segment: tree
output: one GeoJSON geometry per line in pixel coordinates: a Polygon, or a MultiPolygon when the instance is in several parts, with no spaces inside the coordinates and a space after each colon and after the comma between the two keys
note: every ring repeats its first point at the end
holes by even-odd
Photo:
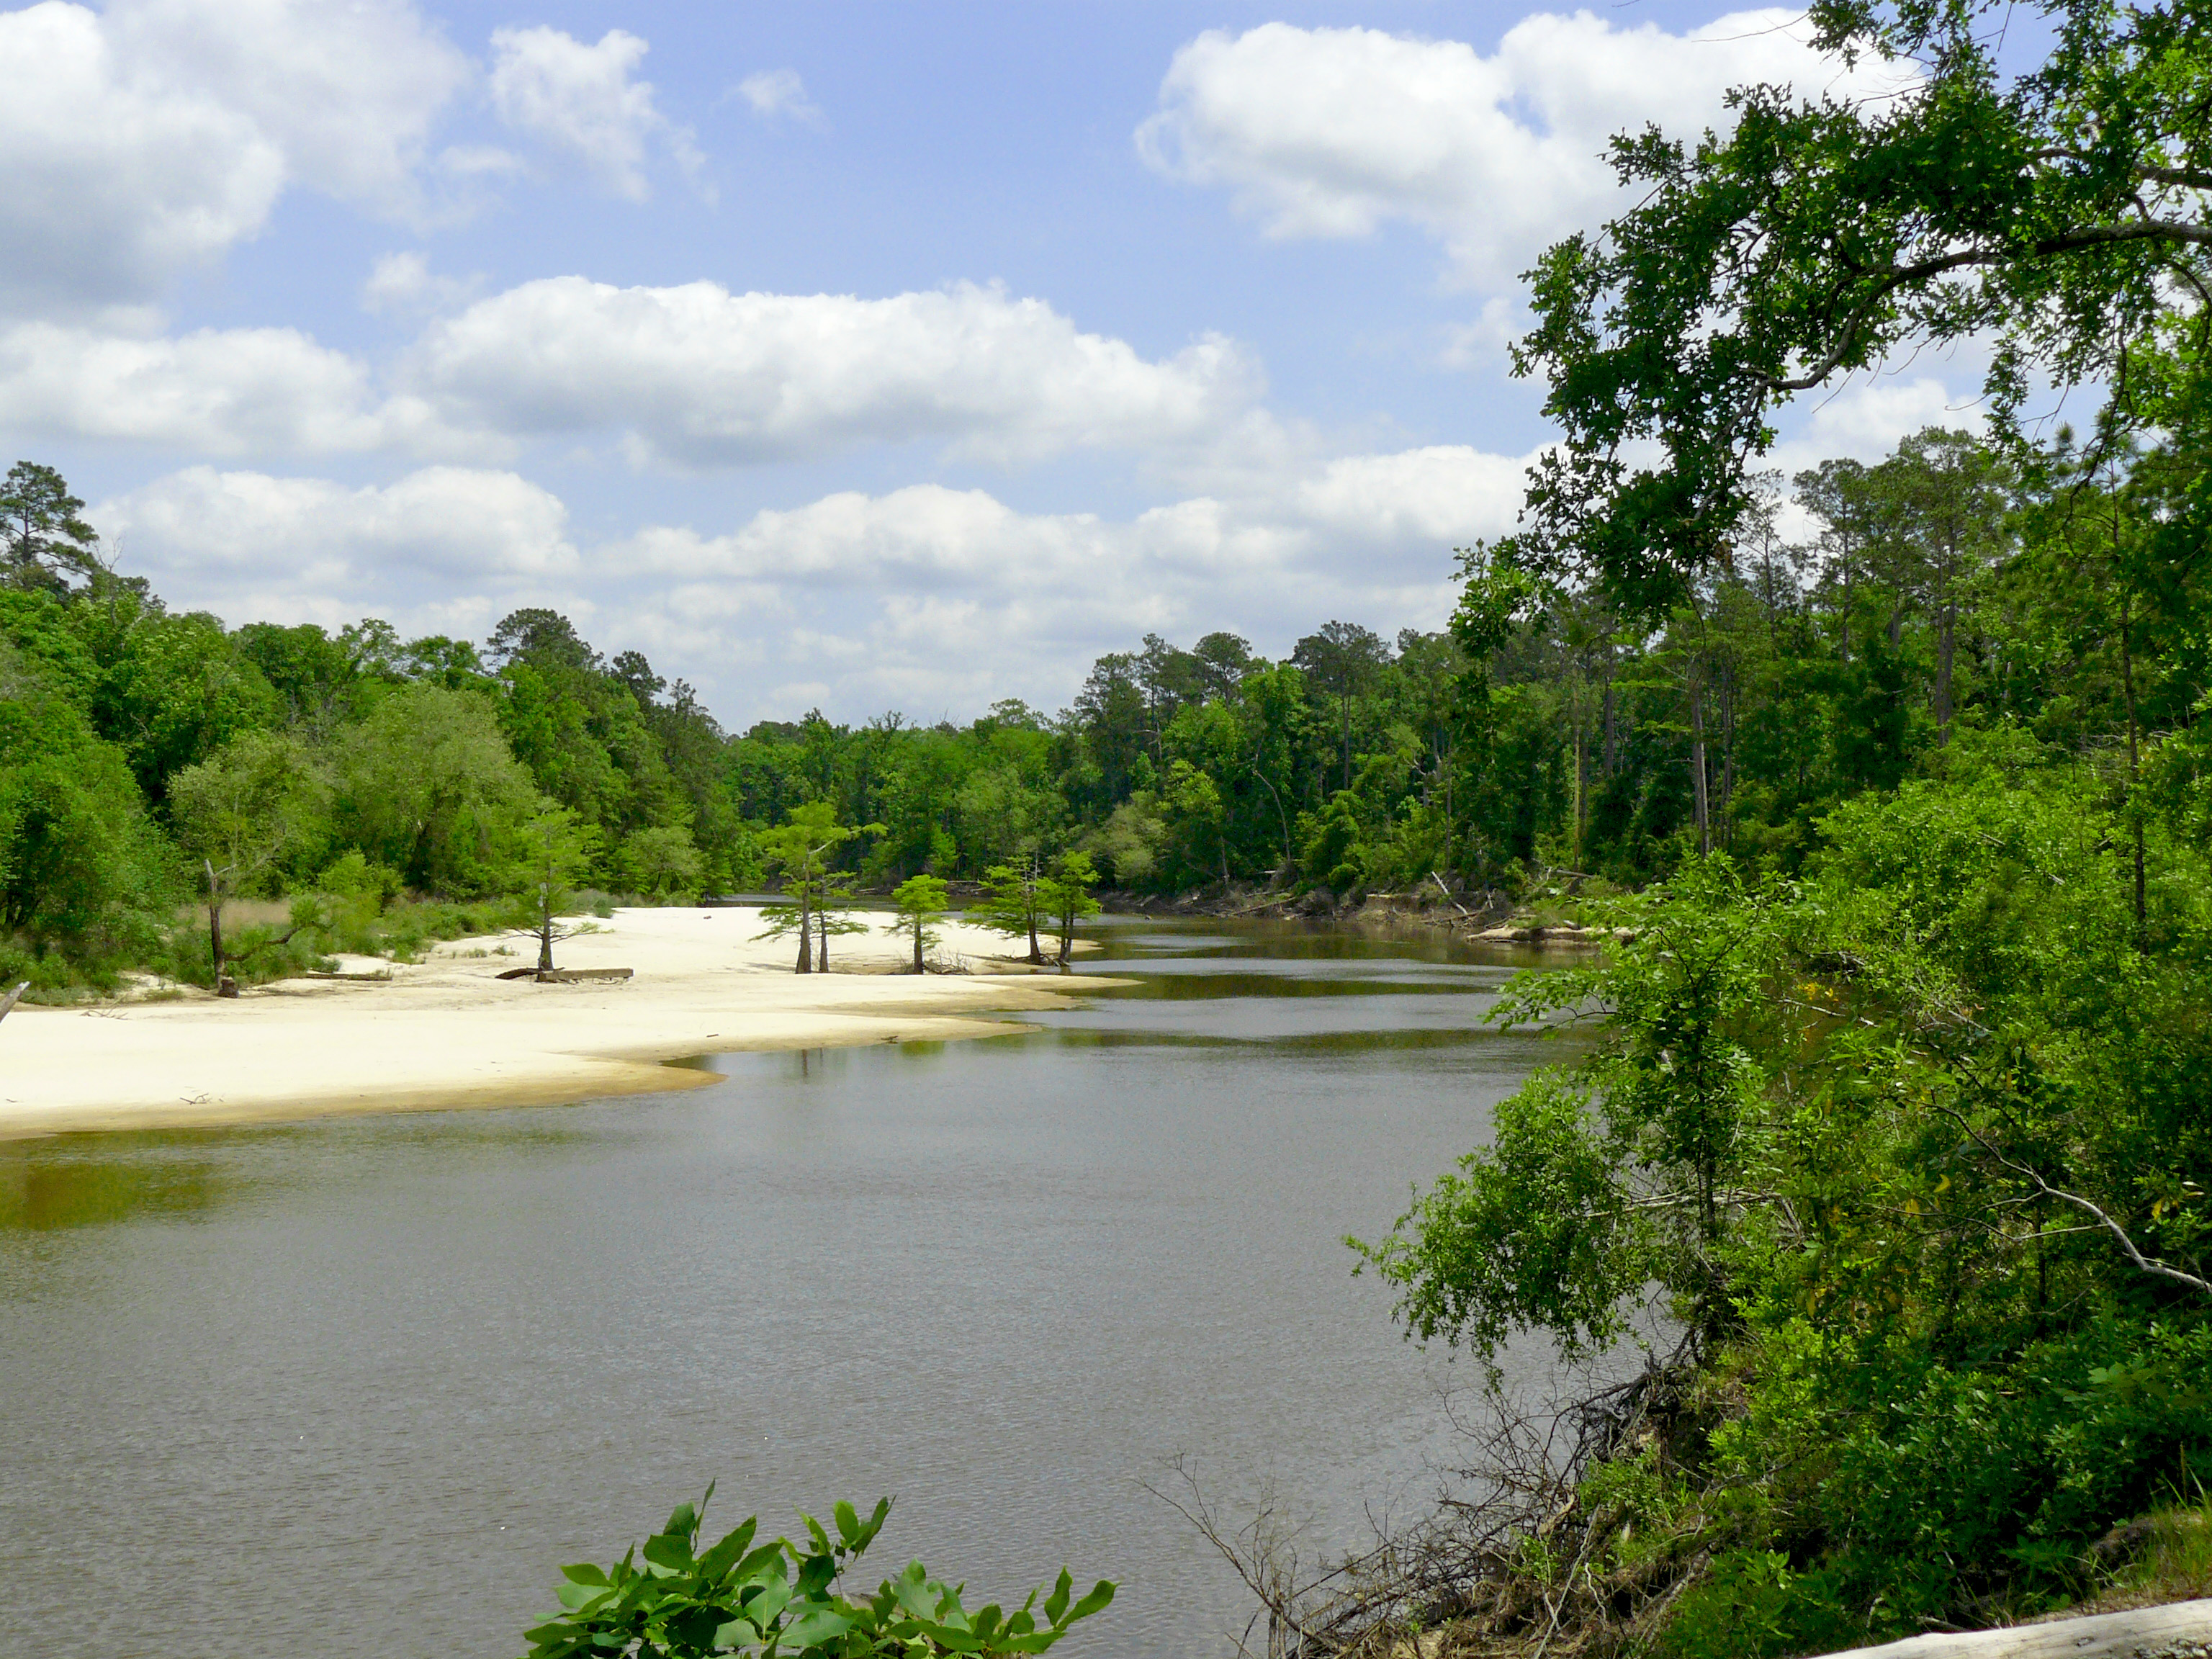
{"type": "Polygon", "coordinates": [[[1048,912],[1054,920],[1058,941],[1055,962],[1064,969],[1070,964],[1076,924],[1079,919],[1099,913],[1100,902],[1089,890],[1100,879],[1087,853],[1072,849],[1057,858],[1040,894],[1048,912]]]}
{"type": "Polygon", "coordinates": [[[1340,715],[1343,788],[1352,787],[1352,726],[1355,701],[1370,692],[1389,655],[1389,648],[1375,632],[1354,624],[1331,620],[1313,635],[1298,641],[1292,659],[1316,689],[1336,701],[1340,715]]]}
{"type": "Polygon", "coordinates": [[[899,919],[888,930],[896,933],[910,931],[914,947],[912,971],[918,975],[926,973],[925,949],[939,942],[933,924],[941,920],[948,912],[948,891],[946,883],[940,878],[925,874],[909,878],[893,890],[891,897],[899,919]]]}
{"type": "Polygon", "coordinates": [[[491,700],[479,694],[419,681],[396,690],[379,701],[362,723],[345,732],[337,743],[338,787],[335,816],[339,836],[427,891],[465,897],[499,890],[507,884],[503,854],[514,827],[537,811],[538,792],[506,745],[491,700]]]}
{"type": "Polygon", "coordinates": [[[638,830],[623,841],[617,861],[623,880],[635,891],[663,901],[673,894],[696,891],[704,872],[704,862],[688,830],[676,826],[654,826],[638,830]]]}
{"type": "Polygon", "coordinates": [[[1247,672],[1264,665],[1254,657],[1249,640],[1230,631],[1215,631],[1200,637],[1189,653],[1194,663],[1197,678],[1206,696],[1224,702],[1235,697],[1247,672]]]}
{"type": "Polygon", "coordinates": [[[530,904],[533,921],[526,931],[538,940],[538,973],[555,972],[554,945],[580,930],[559,920],[574,910],[575,896],[571,884],[589,868],[594,852],[595,833],[569,810],[542,798],[536,811],[515,829],[512,878],[530,904]]]}
{"type": "Polygon", "coordinates": [[[52,467],[18,460],[0,482],[0,583],[22,589],[63,592],[100,573],[97,533],[81,517],[84,502],[70,493],[62,475],[52,467]]]}
{"type": "Polygon", "coordinates": [[[1879,469],[1896,501],[1899,528],[1910,552],[1911,586],[1936,633],[1936,673],[1931,696],[1939,748],[1948,745],[1954,714],[1953,685],[1960,610],[1979,576],[1996,561],[2004,548],[2004,519],[2010,503],[2007,472],[2001,459],[1967,434],[1930,428],[1904,441],[1894,456],[1879,469]]]}
{"type": "Polygon", "coordinates": [[[19,940],[37,957],[58,951],[64,959],[102,971],[118,958],[147,960],[153,953],[179,895],[174,877],[175,854],[149,820],[143,799],[118,750],[98,738],[80,708],[56,692],[32,660],[0,639],[0,951],[19,940]]]}
{"type": "Polygon", "coordinates": [[[822,879],[814,906],[814,930],[817,952],[816,970],[826,974],[830,967],[829,940],[833,937],[864,934],[870,931],[869,924],[848,913],[854,908],[854,876],[850,872],[831,872],[822,879]]]}
{"type": "Polygon", "coordinates": [[[1040,918],[1046,915],[1045,882],[1039,860],[1033,854],[1018,864],[994,866],[986,874],[984,896],[967,911],[969,917],[1010,938],[1027,937],[1029,950],[1025,961],[1042,965],[1045,961],[1039,939],[1040,918]]]}
{"type": "Polygon", "coordinates": [[[222,925],[226,903],[256,887],[287,854],[319,847],[326,832],[330,792],[319,760],[296,737],[266,732],[249,732],[227,744],[206,760],[176,775],[171,781],[171,809],[183,849],[198,857],[203,878],[212,969],[219,996],[234,997],[239,994],[230,970],[233,960],[247,953],[228,951],[222,925]]]}
{"type": "Polygon", "coordinates": [[[599,657],[582,638],[568,617],[546,608],[523,608],[510,613],[497,624],[488,641],[484,657],[495,667],[503,669],[517,662],[535,659],[551,665],[574,670],[598,671],[599,657]]]}
{"type": "Polygon", "coordinates": [[[2108,387],[2099,431],[2113,435],[2170,417],[2177,380],[2173,352],[2199,352],[2212,305],[2212,122],[2205,118],[2203,64],[2212,58],[2212,20],[2199,7],[2040,0],[2051,46],[2040,65],[2008,76],[1995,0],[1816,0],[1809,13],[1820,47],[1893,74],[1898,96],[1797,98],[1786,86],[1741,88],[1729,94],[1733,127],[1691,144],[1652,131],[1613,140],[1613,164],[1638,205],[1597,233],[1575,235],[1548,251],[1533,273],[1537,327],[1513,348],[1516,370],[1548,378],[1547,410],[1565,440],[1534,469],[1519,554],[1540,568],[1577,567],[1594,574],[1632,612],[1663,615],[1728,544],[1748,502],[1743,479],[1775,437],[1768,416],[1795,396],[1911,350],[1990,337],[1996,346],[1984,386],[1996,431],[2009,439],[2038,381],[2108,387]]]}
{"type": "MultiPolygon", "coordinates": [[[[795,932],[799,940],[794,972],[803,974],[817,971],[814,953],[817,935],[816,912],[826,906],[831,872],[827,860],[837,848],[863,834],[883,834],[882,824],[840,825],[835,805],[819,799],[793,807],[786,823],[769,831],[763,838],[765,854],[781,868],[787,897],[784,903],[763,908],[763,919],[768,925],[760,937],[783,937],[795,932]]],[[[829,925],[825,917],[819,930],[820,971],[827,971],[829,925]]],[[[856,932],[857,925],[841,924],[835,932],[856,932]]]]}

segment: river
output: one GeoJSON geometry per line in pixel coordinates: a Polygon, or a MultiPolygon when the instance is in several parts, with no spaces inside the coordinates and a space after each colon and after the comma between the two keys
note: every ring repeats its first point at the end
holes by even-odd
{"type": "Polygon", "coordinates": [[[1250,1609],[1226,1567],[1154,1493],[1183,1457],[1232,1516],[1271,1495],[1308,1523],[1307,1548],[1358,1542],[1370,1507],[1419,1508],[1431,1462],[1449,1462],[1437,1391],[1474,1376],[1400,1341],[1382,1286],[1352,1277],[1342,1234],[1384,1231],[1409,1190],[1485,1139],[1492,1106],[1553,1051],[1478,1024],[1515,956],[1431,935],[1389,938],[1308,927],[1116,920],[1084,968],[1136,980],[1007,1039],[701,1059],[720,1079],[708,1089],[570,1107],[399,1115],[221,1130],[74,1135],[0,1145],[0,1511],[6,1651],[94,1659],[511,1659],[552,1603],[556,1563],[612,1558],[715,1479],[710,1532],[757,1510],[772,1530],[795,1529],[794,1510],[895,1494],[894,1516],[868,1564],[888,1574],[913,1557],[990,1596],[1018,1595],[1066,1564],[1124,1588],[1066,1655],[1221,1656],[1250,1609]]]}

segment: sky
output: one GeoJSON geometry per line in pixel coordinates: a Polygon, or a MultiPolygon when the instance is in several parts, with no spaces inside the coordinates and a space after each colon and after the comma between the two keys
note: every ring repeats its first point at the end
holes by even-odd
{"type": "MultiPolygon", "coordinates": [[[[1505,345],[1528,322],[1521,273],[1547,246],[1622,205],[1601,155],[1608,133],[1651,122],[1686,137],[1725,119],[1724,89],[1754,80],[1849,94],[1874,82],[1814,53],[1796,14],[1653,0],[1571,12],[1494,4],[974,3],[955,6],[515,3],[509,0],[47,0],[0,20],[0,448],[63,471],[115,560],[179,609],[335,628],[363,617],[479,641],[514,607],[559,608],[603,651],[640,650],[733,729],[805,714],[967,720],[1004,696],[1061,708],[1100,653],[1228,629],[1273,657],[1332,617],[1382,631],[1441,627],[1455,598],[1453,549],[1511,529],[1530,457],[1548,440],[1539,386],[1510,377],[1505,345]]],[[[1777,462],[1879,457],[1911,430],[1960,418],[1978,374],[1925,358],[1790,412],[1777,462]]]]}

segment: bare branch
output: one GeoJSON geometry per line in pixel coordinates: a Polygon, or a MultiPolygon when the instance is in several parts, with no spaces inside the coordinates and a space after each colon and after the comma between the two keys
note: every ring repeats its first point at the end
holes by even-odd
{"type": "Polygon", "coordinates": [[[2144,1273],[2172,1281],[2208,1295],[2212,1295],[2212,1282],[2170,1266],[2160,1259],[2145,1256],[2121,1224],[2099,1206],[2085,1197],[2051,1186],[2039,1172],[2002,1154],[1955,1109],[1940,1106],[1936,1109],[1953,1118],[1992,1158],[2034,1183],[2039,1194],[2064,1202],[2090,1215],[2115,1237],[2133,1265],[2144,1273]]]}

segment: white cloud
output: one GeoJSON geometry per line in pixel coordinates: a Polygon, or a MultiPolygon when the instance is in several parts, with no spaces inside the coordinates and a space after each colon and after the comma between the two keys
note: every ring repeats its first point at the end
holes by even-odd
{"type": "Polygon", "coordinates": [[[819,124],[823,112],[809,99],[802,79],[795,70],[786,68],[754,73],[739,82],[737,89],[757,116],[767,120],[783,116],[812,124],[819,124]]]}
{"type": "Polygon", "coordinates": [[[1489,58],[1461,41],[1416,40],[1362,28],[1306,28],[1272,22],[1237,35],[1210,31],[1178,50],[1163,82],[1158,110],[1138,131],[1143,156],[1164,174],[1224,188],[1274,237],[1365,236],[1389,220],[1409,221],[1444,241],[1459,278],[1492,289],[1506,285],[1552,240],[1601,218],[1618,201],[1611,170],[1601,158],[1609,135],[1652,121],[1685,137],[1722,122],[1723,90],[1751,82],[1790,82],[1801,95],[1862,94],[1886,84],[1869,66],[1850,76],[1806,45],[1802,14],[1773,9],[1734,14],[1681,36],[1648,25],[1624,29],[1585,12],[1530,15],[1510,31],[1489,58]]]}
{"type": "Polygon", "coordinates": [[[207,93],[248,117],[282,150],[292,179],[383,215],[412,218],[422,208],[417,177],[434,126],[446,106],[472,76],[470,64],[408,0],[111,0],[105,19],[122,55],[143,76],[207,93]]]}
{"type": "Polygon", "coordinates": [[[100,16],[82,7],[49,0],[24,10],[0,14],[0,303],[70,309],[143,301],[158,295],[174,271],[206,264],[261,228],[285,180],[283,149],[247,115],[204,91],[167,85],[119,61],[100,16]]]}
{"type": "Polygon", "coordinates": [[[385,254],[378,258],[362,289],[363,308],[377,313],[434,309],[459,303],[481,285],[478,280],[447,277],[431,272],[425,254],[413,251],[385,254]]]}
{"type": "Polygon", "coordinates": [[[411,596],[409,585],[434,576],[442,586],[568,577],[578,568],[564,505],[551,494],[510,472],[434,466],[407,475],[386,486],[352,489],[328,481],[199,467],[186,470],[94,508],[92,517],[111,544],[120,542],[131,568],[185,581],[204,602],[246,589],[261,597],[277,592],[311,598],[343,609],[411,596]]]}
{"type": "Polygon", "coordinates": [[[0,431],[15,436],[121,441],[200,453],[240,455],[266,452],[319,453],[381,449],[483,453],[497,447],[490,440],[444,430],[428,405],[410,398],[378,399],[363,365],[292,328],[203,330],[179,336],[140,337],[52,323],[28,323],[0,330],[0,431]]]}
{"type": "Polygon", "coordinates": [[[556,28],[539,27],[498,29],[492,36],[494,59],[489,84],[494,106],[506,125],[580,161],[605,188],[634,201],[643,201],[651,194],[645,170],[649,149],[658,141],[688,173],[702,162],[687,131],[672,125],[658,109],[652,83],[631,78],[649,48],[646,40],[620,29],[611,29],[595,45],[587,45],[556,28]]]}
{"type": "Polygon", "coordinates": [[[532,282],[482,301],[428,331],[412,367],[413,382],[461,422],[519,435],[625,431],[641,456],[696,466],[822,453],[866,441],[946,441],[973,454],[1011,459],[1086,445],[1155,445],[1210,431],[1256,395],[1256,373],[1234,343],[1212,335],[1164,362],[1148,362],[1124,341],[1084,332],[1044,303],[969,284],[873,301],[839,295],[734,295],[714,283],[624,289],[572,276],[532,282]]]}
{"type": "Polygon", "coordinates": [[[1321,475],[1300,484],[1296,497],[1298,511],[1319,526],[1377,541],[1410,541],[1431,545],[1492,538],[1509,532],[1521,503],[1529,459],[1491,455],[1466,446],[1435,446],[1395,453],[1345,458],[1330,462],[1321,475]]]}
{"type": "Polygon", "coordinates": [[[469,74],[466,63],[403,0],[118,0],[103,13],[57,0],[0,14],[0,307],[20,312],[79,315],[158,300],[178,275],[216,262],[234,245],[258,234],[285,187],[301,183],[388,216],[416,216],[422,208],[416,173],[433,122],[469,74]]]}

